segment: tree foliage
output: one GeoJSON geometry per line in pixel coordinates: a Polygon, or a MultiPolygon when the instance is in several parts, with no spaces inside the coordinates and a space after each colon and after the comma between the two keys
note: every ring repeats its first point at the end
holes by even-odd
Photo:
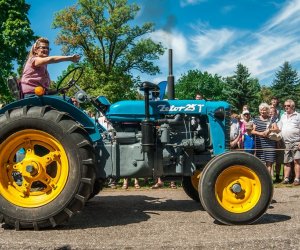
{"type": "Polygon", "coordinates": [[[85,90],[90,89],[96,94],[103,94],[108,96],[112,102],[121,99],[129,99],[136,94],[133,88],[140,78],[134,78],[130,71],[135,70],[144,73],[151,74],[155,74],[160,71],[158,67],[154,65],[153,61],[158,59],[163,53],[164,49],[160,43],[153,42],[150,38],[145,38],[147,34],[153,31],[153,23],[146,23],[141,26],[133,25],[130,23],[135,17],[140,9],[136,4],[128,4],[126,0],[79,0],[77,5],[65,9],[56,13],[53,24],[54,28],[61,28],[60,32],[56,41],[57,44],[63,45],[63,49],[64,53],[69,53],[77,51],[81,51],[86,59],[85,64],[87,67],[88,74],[85,74],[85,82],[81,81],[81,85],[85,90]]]}
{"type": "Polygon", "coordinates": [[[270,104],[271,102],[272,97],[274,96],[272,92],[271,87],[263,86],[261,88],[260,94],[260,98],[262,101],[263,102],[270,104]]]}
{"type": "Polygon", "coordinates": [[[287,99],[292,99],[294,100],[296,104],[300,104],[298,100],[299,98],[299,79],[297,71],[293,69],[290,63],[288,62],[284,62],[284,63],[276,73],[275,78],[271,86],[271,90],[274,96],[278,98],[283,101],[287,99]]]}
{"type": "Polygon", "coordinates": [[[198,70],[189,70],[187,73],[182,75],[178,80],[176,86],[175,84],[176,97],[180,99],[194,99],[196,94],[200,93],[207,99],[222,100],[222,94],[223,84],[221,77],[217,75],[212,75],[207,72],[202,72],[198,70]]]}
{"type": "Polygon", "coordinates": [[[25,0],[0,0],[0,37],[1,35],[0,44],[0,98],[2,102],[7,102],[10,98],[6,84],[6,79],[9,75],[13,74],[14,64],[17,63],[19,74],[27,54],[26,49],[31,43],[35,38],[33,32],[30,27],[30,23],[27,15],[30,7],[29,5],[25,3],[25,0]]]}
{"type": "Polygon", "coordinates": [[[257,112],[257,109],[261,101],[260,88],[259,80],[255,78],[251,78],[251,74],[248,71],[247,67],[239,63],[236,70],[234,75],[226,78],[226,83],[224,87],[224,94],[226,99],[232,106],[232,110],[236,112],[241,112],[243,105],[248,105],[251,111],[257,112]]]}

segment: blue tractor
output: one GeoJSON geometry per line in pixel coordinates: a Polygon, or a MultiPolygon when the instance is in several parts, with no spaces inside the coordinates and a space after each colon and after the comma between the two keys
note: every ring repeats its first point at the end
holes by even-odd
{"type": "Polygon", "coordinates": [[[139,88],[144,94],[144,100],[122,101],[112,104],[103,96],[92,98],[76,84],[79,68],[75,68],[58,84],[57,91],[66,93],[69,88],[77,88],[76,98],[80,102],[90,102],[112,125],[113,129],[107,131],[96,121],[88,116],[84,111],[72,104],[66,95],[37,95],[10,103],[0,110],[0,221],[18,229],[32,228],[36,230],[63,224],[83,208],[87,201],[100,192],[107,178],[136,177],[164,177],[170,179],[182,180],[183,189],[189,197],[201,203],[205,210],[214,218],[223,224],[251,224],[263,215],[271,202],[273,191],[271,178],[265,166],[258,158],[245,152],[229,150],[230,108],[228,103],[221,101],[189,100],[151,100],[159,93],[158,85],[145,81],[139,88]]]}

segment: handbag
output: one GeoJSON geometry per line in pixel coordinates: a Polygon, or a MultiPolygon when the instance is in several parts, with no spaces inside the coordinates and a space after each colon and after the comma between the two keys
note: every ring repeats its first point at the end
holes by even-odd
{"type": "Polygon", "coordinates": [[[271,132],[268,136],[269,139],[275,141],[280,141],[282,139],[282,135],[280,134],[281,133],[271,132]]]}

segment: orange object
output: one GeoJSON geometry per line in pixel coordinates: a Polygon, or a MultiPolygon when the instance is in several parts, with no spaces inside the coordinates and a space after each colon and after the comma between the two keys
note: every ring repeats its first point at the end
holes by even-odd
{"type": "Polygon", "coordinates": [[[39,86],[35,88],[35,93],[37,96],[41,96],[45,94],[45,89],[43,87],[39,86]]]}

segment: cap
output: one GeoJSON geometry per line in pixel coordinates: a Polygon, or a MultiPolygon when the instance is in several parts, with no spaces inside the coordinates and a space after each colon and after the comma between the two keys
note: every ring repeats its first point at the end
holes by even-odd
{"type": "Polygon", "coordinates": [[[246,114],[250,114],[249,110],[244,110],[242,113],[243,115],[246,114]]]}

